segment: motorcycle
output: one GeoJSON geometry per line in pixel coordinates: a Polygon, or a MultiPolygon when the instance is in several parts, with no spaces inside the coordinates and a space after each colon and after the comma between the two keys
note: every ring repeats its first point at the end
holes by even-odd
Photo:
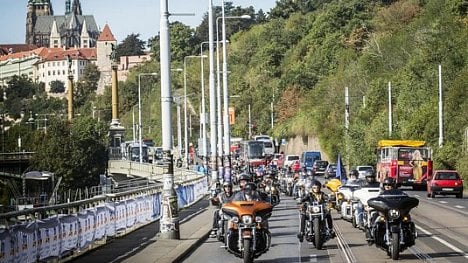
{"type": "Polygon", "coordinates": [[[380,187],[363,187],[354,192],[354,196],[359,202],[357,205],[355,215],[356,221],[360,224],[359,227],[365,229],[370,227],[370,220],[374,215],[377,211],[368,206],[368,200],[378,196],[380,192],[380,187]]]}
{"type": "Polygon", "coordinates": [[[342,194],[338,190],[341,185],[341,181],[338,179],[331,179],[333,180],[326,181],[324,185],[327,189],[331,191],[331,193],[329,196],[331,207],[339,212],[341,211],[341,205],[343,201],[344,198],[342,194]]]}
{"type": "Polygon", "coordinates": [[[354,192],[360,188],[360,186],[358,185],[345,185],[340,187],[339,191],[342,195],[343,196],[343,200],[341,204],[341,217],[345,220],[349,221],[352,223],[353,227],[357,227],[356,219],[355,217],[355,213],[357,206],[359,202],[354,196],[354,192]]]}
{"type": "Polygon", "coordinates": [[[274,206],[280,203],[280,196],[278,188],[274,183],[270,183],[272,184],[267,184],[265,188],[266,193],[269,195],[269,199],[272,205],[274,206]]]}
{"type": "Polygon", "coordinates": [[[273,207],[270,203],[257,201],[232,201],[224,205],[222,209],[223,213],[229,218],[228,222],[226,240],[226,249],[231,253],[238,257],[243,258],[244,263],[248,263],[253,262],[253,260],[269,250],[271,243],[271,235],[268,228],[268,219],[271,215],[273,207]]]}
{"type": "Polygon", "coordinates": [[[378,211],[380,215],[376,219],[374,225],[370,230],[371,235],[376,246],[386,251],[388,256],[397,261],[401,252],[415,244],[415,240],[417,237],[417,233],[415,229],[415,225],[409,214],[410,210],[419,205],[419,200],[416,198],[401,194],[396,195],[382,195],[368,200],[368,205],[378,211]]]}
{"type": "Polygon", "coordinates": [[[331,229],[328,228],[326,220],[326,216],[329,211],[328,210],[325,204],[315,203],[310,204],[305,207],[306,219],[304,231],[305,231],[305,238],[308,242],[312,242],[317,249],[321,249],[324,243],[332,238],[330,233],[331,229]]]}

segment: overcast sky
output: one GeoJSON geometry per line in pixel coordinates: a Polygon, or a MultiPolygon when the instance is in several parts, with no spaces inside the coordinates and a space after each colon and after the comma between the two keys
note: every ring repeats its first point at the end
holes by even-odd
{"type": "MultiPolygon", "coordinates": [[[[142,40],[147,41],[149,38],[158,34],[159,30],[160,10],[159,12],[160,0],[80,0],[84,15],[94,15],[96,22],[101,30],[107,22],[108,23],[114,35],[120,43],[126,36],[132,33],[139,33],[142,40]]],[[[0,44],[25,43],[25,35],[27,4],[28,0],[0,0],[0,44]]],[[[169,12],[174,14],[181,13],[194,13],[196,16],[171,16],[170,21],[179,21],[192,27],[198,26],[208,9],[209,0],[168,0],[169,12]]],[[[234,6],[240,6],[244,7],[253,6],[257,12],[260,8],[266,13],[275,6],[276,0],[232,0],[234,6]]],[[[54,15],[64,15],[65,9],[65,0],[51,0],[54,12],[54,15]]],[[[222,0],[212,0],[213,5],[222,5],[222,0]]]]}

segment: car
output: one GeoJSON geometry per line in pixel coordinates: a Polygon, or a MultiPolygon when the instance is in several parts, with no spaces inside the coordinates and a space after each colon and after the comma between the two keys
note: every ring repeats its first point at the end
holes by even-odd
{"type": "Polygon", "coordinates": [[[458,198],[463,198],[463,181],[460,176],[456,170],[435,170],[432,177],[430,177],[427,183],[427,196],[433,198],[437,195],[454,195],[458,198]]]}
{"type": "Polygon", "coordinates": [[[302,167],[307,170],[311,170],[314,162],[317,160],[321,160],[321,152],[317,151],[305,151],[304,153],[303,151],[301,158],[300,157],[301,163],[301,167],[302,167]]]}
{"type": "Polygon", "coordinates": [[[371,171],[373,173],[375,172],[373,166],[367,165],[364,165],[360,166],[356,166],[355,170],[356,169],[358,171],[359,175],[358,177],[360,178],[364,178],[366,174],[367,171],[371,171]]]}
{"type": "Polygon", "coordinates": [[[329,163],[325,170],[324,174],[324,178],[326,179],[331,178],[335,178],[336,176],[336,169],[337,167],[336,163],[329,163]]]}
{"type": "MultiPolygon", "coordinates": [[[[335,178],[336,177],[337,165],[336,163],[331,163],[330,165],[329,163],[325,171],[324,176],[325,179],[331,178],[335,178]]],[[[342,167],[342,176],[346,178],[346,171],[344,167],[342,167]]]]}
{"type": "Polygon", "coordinates": [[[316,160],[313,165],[312,168],[312,172],[316,175],[324,175],[325,173],[325,171],[329,163],[327,162],[329,161],[320,160],[316,160]]]}
{"type": "Polygon", "coordinates": [[[288,167],[292,165],[293,165],[296,160],[299,161],[300,158],[299,155],[286,155],[286,156],[284,160],[284,167],[288,167]]]}
{"type": "Polygon", "coordinates": [[[283,166],[284,161],[284,157],[283,154],[275,154],[273,155],[272,164],[277,166],[278,168],[282,168],[283,166]]]}

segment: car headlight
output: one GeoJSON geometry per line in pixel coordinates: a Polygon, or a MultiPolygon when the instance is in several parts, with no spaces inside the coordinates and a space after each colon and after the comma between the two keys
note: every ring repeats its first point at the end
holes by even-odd
{"type": "Polygon", "coordinates": [[[389,210],[389,215],[390,219],[396,219],[400,217],[400,211],[396,209],[393,209],[389,210]]]}
{"type": "Polygon", "coordinates": [[[243,215],[242,218],[242,222],[245,224],[250,224],[254,221],[253,220],[252,216],[248,215],[243,215]]]}

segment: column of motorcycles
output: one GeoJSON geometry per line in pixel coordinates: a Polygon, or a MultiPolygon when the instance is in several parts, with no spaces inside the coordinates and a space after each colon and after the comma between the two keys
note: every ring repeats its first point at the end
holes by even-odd
{"type": "MultiPolygon", "coordinates": [[[[351,222],[353,226],[361,229],[366,232],[366,237],[369,245],[375,245],[385,251],[394,260],[399,259],[400,252],[414,245],[417,234],[409,212],[420,203],[417,198],[410,197],[400,190],[393,189],[382,191],[379,183],[375,183],[375,176],[366,175],[366,181],[361,180],[344,184],[338,179],[333,179],[326,182],[324,186],[332,192],[328,196],[328,203],[311,203],[303,208],[301,212],[306,214],[304,236],[307,241],[312,242],[317,249],[321,249],[324,243],[333,237],[326,221],[326,217],[330,209],[334,209],[338,211],[343,219],[351,222]]],[[[257,183],[257,189],[262,197],[263,201],[230,201],[220,206],[220,214],[216,236],[219,241],[224,243],[227,250],[236,256],[242,258],[244,262],[252,262],[262,254],[269,250],[271,243],[271,236],[268,226],[268,219],[272,213],[273,207],[280,202],[280,191],[299,200],[308,195],[310,186],[315,179],[310,173],[290,173],[286,171],[271,170],[260,172],[256,172],[246,178],[244,171],[238,170],[237,180],[241,186],[244,181],[253,181],[257,183]]],[[[396,185],[390,177],[383,182],[383,186],[396,185]]]]}

